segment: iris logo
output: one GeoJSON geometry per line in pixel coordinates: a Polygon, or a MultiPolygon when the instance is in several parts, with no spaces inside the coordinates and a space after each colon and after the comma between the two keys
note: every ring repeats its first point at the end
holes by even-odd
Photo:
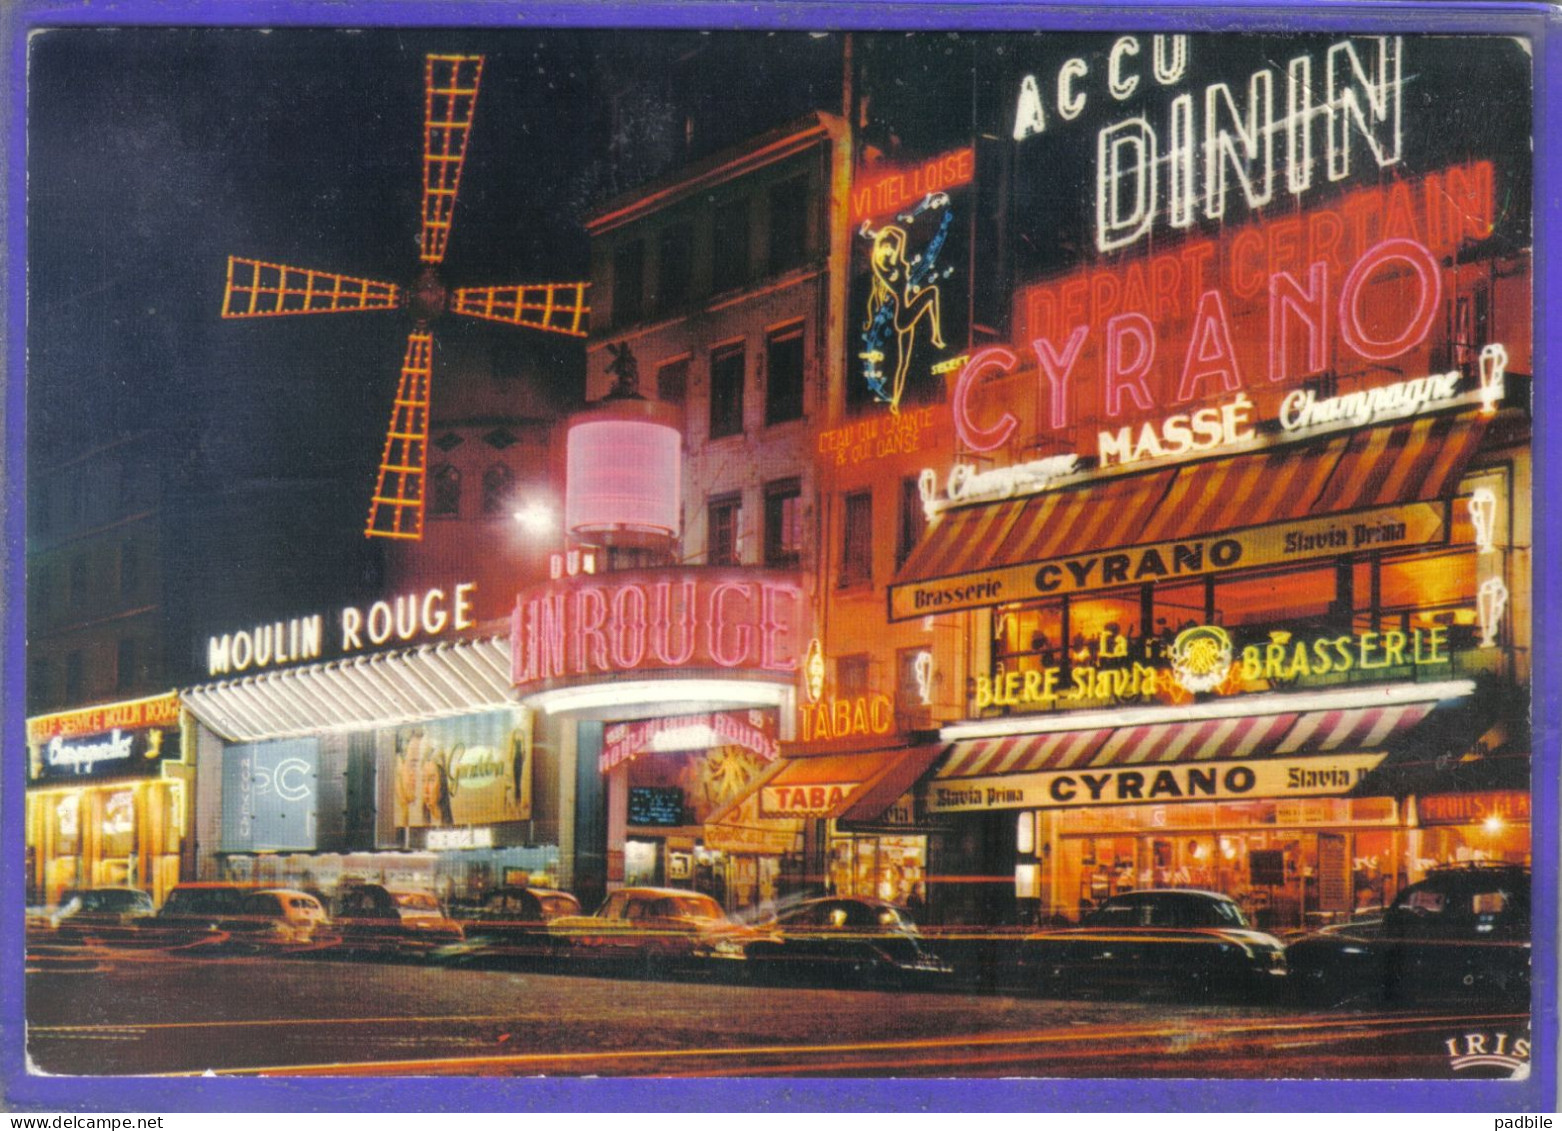
{"type": "MultiPolygon", "coordinates": [[[[1448,1053],[1450,1067],[1455,1072],[1467,1072],[1473,1070],[1506,1070],[1508,1079],[1527,1079],[1529,1075],[1530,1041],[1527,1034],[1513,1039],[1507,1032],[1474,1032],[1447,1038],[1444,1043],[1448,1053]]],[[[1482,1071],[1482,1075],[1492,1079],[1493,1073],[1482,1071]]]]}

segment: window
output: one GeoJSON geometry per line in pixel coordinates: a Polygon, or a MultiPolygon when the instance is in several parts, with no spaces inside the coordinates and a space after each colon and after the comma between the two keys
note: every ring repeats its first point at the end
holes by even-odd
{"type": "Polygon", "coordinates": [[[130,689],[136,684],[137,642],[132,638],[125,638],[118,641],[116,661],[116,690],[122,692],[130,689]]]}
{"type": "Polygon", "coordinates": [[[740,511],[740,496],[733,495],[711,500],[708,508],[707,563],[714,566],[739,564],[738,526],[740,511]]]}
{"type": "Polygon", "coordinates": [[[644,250],[642,241],[636,240],[620,246],[615,251],[613,264],[612,321],[616,327],[639,321],[643,313],[644,250]]]}
{"type": "Polygon", "coordinates": [[[137,588],[139,577],[138,547],[135,542],[127,539],[120,543],[118,559],[118,576],[119,592],[122,597],[131,596],[137,588]]]}
{"type": "Polygon", "coordinates": [[[918,476],[906,476],[901,481],[900,488],[895,561],[897,570],[906,562],[925,530],[927,519],[923,506],[918,476]]]}
{"type": "Polygon", "coordinates": [[[802,524],[801,485],[799,479],[790,479],[767,485],[765,489],[765,565],[772,568],[793,569],[800,565],[802,554],[802,524]]]}
{"type": "Polygon", "coordinates": [[[710,390],[710,437],[715,438],[739,434],[743,431],[743,405],[746,361],[744,347],[740,343],[717,350],[711,357],[710,390]]]}
{"type": "Polygon", "coordinates": [[[840,657],[836,661],[836,693],[839,698],[848,699],[867,695],[870,691],[870,656],[866,654],[854,654],[840,657]]]}
{"type": "Polygon", "coordinates": [[[807,177],[797,176],[774,186],[770,192],[769,267],[770,273],[778,273],[799,265],[805,260],[807,251],[807,177]]]}
{"type": "Polygon", "coordinates": [[[460,512],[461,484],[461,472],[452,465],[445,464],[436,467],[432,473],[432,488],[429,499],[429,514],[433,516],[457,516],[460,512]]]}
{"type": "Polygon", "coordinates": [[[773,332],[767,340],[766,365],[766,423],[771,424],[800,419],[804,411],[804,349],[803,326],[798,324],[773,332]]]}
{"type": "Polygon", "coordinates": [[[692,269],[693,234],[690,224],[682,223],[665,229],[660,236],[655,302],[657,309],[665,312],[683,305],[689,298],[692,269]]]}
{"type": "Polygon", "coordinates": [[[872,496],[868,491],[849,493],[844,500],[842,551],[840,582],[843,586],[872,580],[872,496]]]}
{"type": "Polygon", "coordinates": [[[743,285],[748,281],[750,270],[749,227],[748,199],[738,199],[723,204],[715,210],[713,229],[712,288],[717,293],[743,285]]]}
{"type": "Polygon", "coordinates": [[[513,474],[505,464],[494,464],[485,471],[482,480],[482,513],[487,516],[503,515],[508,511],[514,478],[513,474]]]}
{"type": "Polygon", "coordinates": [[[66,658],[65,673],[65,698],[67,705],[77,705],[84,694],[84,658],[82,652],[78,650],[69,653],[66,658]]]}
{"type": "Polygon", "coordinates": [[[686,400],[689,359],[685,357],[663,363],[658,367],[656,379],[656,395],[658,400],[668,404],[683,405],[686,400]]]}

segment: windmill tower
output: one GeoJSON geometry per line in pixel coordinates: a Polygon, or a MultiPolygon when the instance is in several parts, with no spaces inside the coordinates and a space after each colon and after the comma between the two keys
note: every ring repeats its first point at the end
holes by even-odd
{"type": "Polygon", "coordinates": [[[586,337],[586,282],[528,283],[447,289],[440,274],[448,243],[484,64],[484,56],[428,55],[425,61],[425,91],[420,269],[414,281],[406,285],[232,256],[228,258],[222,317],[228,319],[406,309],[413,318],[365,528],[366,537],[418,540],[422,538],[425,506],[434,322],[446,312],[579,338],[586,337]]]}

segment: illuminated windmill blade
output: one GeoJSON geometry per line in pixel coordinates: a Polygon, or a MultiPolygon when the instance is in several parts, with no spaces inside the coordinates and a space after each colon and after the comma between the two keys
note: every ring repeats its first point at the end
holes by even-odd
{"type": "Polygon", "coordinates": [[[457,289],[453,294],[450,307],[452,311],[473,317],[577,337],[586,337],[586,319],[590,309],[584,300],[588,282],[527,284],[457,289]]]}
{"type": "Polygon", "coordinates": [[[427,458],[432,337],[427,331],[414,330],[409,337],[364,536],[417,540],[422,536],[427,458]]]}
{"type": "Polygon", "coordinates": [[[428,55],[425,62],[425,103],[421,261],[432,264],[442,263],[445,253],[481,77],[483,56],[428,55]]]}
{"type": "Polygon", "coordinates": [[[400,288],[390,283],[231,256],[228,259],[222,318],[242,318],[395,309],[401,302],[400,288]]]}

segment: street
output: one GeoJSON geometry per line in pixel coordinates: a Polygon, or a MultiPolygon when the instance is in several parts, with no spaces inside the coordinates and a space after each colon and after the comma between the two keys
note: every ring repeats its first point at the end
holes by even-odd
{"type": "Polygon", "coordinates": [[[1451,1064],[1467,1033],[1509,1034],[1504,1046],[1528,1035],[1528,1016],[1510,1012],[1483,1014],[1469,1006],[1306,1012],[1281,1003],[1204,1005],[1163,999],[1052,1000],[1003,993],[874,991],[755,985],[707,979],[643,980],[545,972],[352,962],[332,957],[207,956],[98,948],[28,974],[28,1052],[39,1071],[68,1074],[376,1074],[690,1076],[1085,1076],[1327,1078],[1508,1076],[1515,1068],[1451,1064]]]}

